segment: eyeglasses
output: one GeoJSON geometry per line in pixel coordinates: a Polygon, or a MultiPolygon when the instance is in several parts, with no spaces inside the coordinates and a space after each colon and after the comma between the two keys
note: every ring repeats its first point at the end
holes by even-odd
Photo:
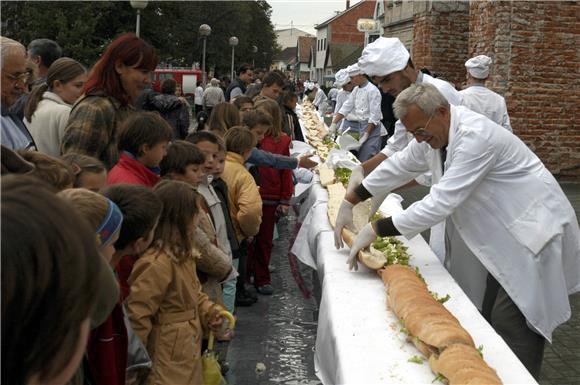
{"type": "Polygon", "coordinates": [[[427,122],[423,128],[419,128],[412,133],[415,138],[420,137],[430,137],[431,135],[427,130],[428,125],[429,127],[430,122],[434,115],[432,115],[428,120],[427,122]]]}
{"type": "Polygon", "coordinates": [[[23,73],[16,75],[6,73],[5,76],[9,79],[14,82],[18,82],[19,81],[23,83],[27,83],[31,76],[32,75],[28,72],[24,72],[26,73],[23,73]]]}

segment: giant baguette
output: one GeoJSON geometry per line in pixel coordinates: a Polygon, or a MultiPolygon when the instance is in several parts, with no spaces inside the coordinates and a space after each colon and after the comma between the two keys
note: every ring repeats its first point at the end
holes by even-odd
{"type": "MultiPolygon", "coordinates": [[[[384,267],[386,263],[386,259],[384,255],[377,251],[367,251],[363,249],[359,251],[357,255],[359,260],[366,266],[370,269],[376,270],[380,269],[384,267]]],[[[352,244],[356,235],[351,231],[343,227],[342,236],[346,244],[350,247],[352,247],[352,244]]]]}
{"type": "Polygon", "coordinates": [[[434,373],[442,375],[448,380],[449,385],[470,384],[501,384],[501,381],[493,369],[485,363],[475,348],[472,338],[455,317],[441,304],[432,297],[426,285],[410,267],[398,265],[390,265],[380,272],[383,281],[387,289],[387,301],[388,305],[403,324],[409,335],[411,341],[423,355],[429,359],[429,363],[434,373]]]}

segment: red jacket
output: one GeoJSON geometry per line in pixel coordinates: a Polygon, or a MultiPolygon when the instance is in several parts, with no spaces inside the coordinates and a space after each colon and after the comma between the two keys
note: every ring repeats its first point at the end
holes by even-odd
{"type": "MultiPolygon", "coordinates": [[[[288,169],[276,169],[268,167],[259,167],[260,181],[260,194],[263,200],[280,201],[283,203],[288,204],[293,194],[294,190],[292,171],[288,169]]],[[[265,151],[276,154],[289,156],[291,139],[288,135],[284,134],[277,141],[271,136],[264,137],[260,144],[260,148],[265,151]]]]}
{"type": "Polygon", "coordinates": [[[123,183],[142,185],[148,187],[152,187],[160,181],[160,176],[129,155],[123,153],[120,158],[119,162],[112,168],[107,177],[107,185],[111,185],[123,183]]]}
{"type": "Polygon", "coordinates": [[[91,331],[87,347],[88,360],[92,376],[94,378],[96,385],[125,385],[128,351],[128,342],[127,331],[124,322],[123,312],[121,303],[118,303],[114,308],[111,314],[104,323],[91,331]]]}

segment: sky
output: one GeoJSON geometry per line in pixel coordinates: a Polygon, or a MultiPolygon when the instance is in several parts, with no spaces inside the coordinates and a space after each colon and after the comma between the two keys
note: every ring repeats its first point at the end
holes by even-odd
{"type": "MultiPolygon", "coordinates": [[[[295,28],[303,30],[316,36],[316,31],[314,25],[322,22],[335,15],[335,11],[344,11],[346,8],[346,0],[266,0],[272,6],[272,21],[276,29],[281,29],[290,28],[292,21],[295,28]]],[[[350,0],[351,7],[361,0],[350,0]]]]}

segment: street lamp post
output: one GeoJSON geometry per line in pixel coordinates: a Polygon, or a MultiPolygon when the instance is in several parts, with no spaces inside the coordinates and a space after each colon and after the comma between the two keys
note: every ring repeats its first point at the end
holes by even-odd
{"type": "Polygon", "coordinates": [[[203,88],[205,88],[206,87],[207,79],[205,67],[206,59],[206,41],[211,32],[211,28],[210,26],[206,24],[202,24],[199,28],[199,33],[201,37],[202,35],[203,40],[203,44],[202,65],[202,80],[203,88]]]}
{"type": "Polygon", "coordinates": [[[131,7],[137,11],[136,28],[136,36],[140,38],[140,20],[141,10],[142,10],[146,8],[148,4],[148,0],[131,0],[130,3],[131,7]]]}
{"type": "Polygon", "coordinates": [[[252,54],[252,66],[254,69],[255,65],[255,55],[258,51],[258,47],[255,45],[253,45],[251,50],[252,54]]]}
{"type": "Polygon", "coordinates": [[[233,82],[234,76],[234,66],[235,50],[235,46],[237,46],[239,42],[238,38],[234,36],[229,38],[229,43],[232,47],[232,55],[231,74],[231,79],[233,82]]]}

